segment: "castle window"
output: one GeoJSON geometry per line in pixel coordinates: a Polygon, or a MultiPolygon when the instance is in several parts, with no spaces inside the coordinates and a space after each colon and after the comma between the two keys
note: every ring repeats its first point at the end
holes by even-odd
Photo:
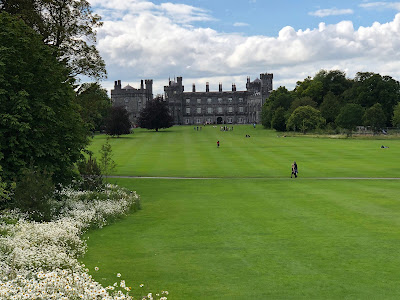
{"type": "Polygon", "coordinates": [[[128,103],[129,100],[126,98],[125,99],[125,103],[128,103]]]}
{"type": "Polygon", "coordinates": [[[197,113],[200,114],[201,114],[201,108],[199,106],[197,109],[197,113]]]}
{"type": "Polygon", "coordinates": [[[243,107],[239,107],[239,112],[242,113],[244,112],[244,108],[243,107]]]}
{"type": "Polygon", "coordinates": [[[201,99],[197,99],[197,104],[201,104],[201,99]]]}
{"type": "Polygon", "coordinates": [[[201,119],[197,119],[196,122],[198,124],[202,123],[201,122],[201,119]]]}
{"type": "Polygon", "coordinates": [[[190,99],[186,99],[186,104],[190,104],[190,99]]]}
{"type": "Polygon", "coordinates": [[[186,114],[190,114],[190,108],[188,106],[186,109],[186,114]]]}
{"type": "Polygon", "coordinates": [[[239,118],[239,123],[243,123],[243,118],[239,118]]]}
{"type": "Polygon", "coordinates": [[[178,92],[174,91],[173,94],[176,94],[178,92]]]}
{"type": "Polygon", "coordinates": [[[232,102],[233,99],[232,98],[228,98],[228,102],[232,102]]]}
{"type": "Polygon", "coordinates": [[[207,108],[207,113],[210,114],[212,113],[212,108],[210,107],[207,108]]]}
{"type": "Polygon", "coordinates": [[[232,117],[228,117],[227,120],[228,123],[232,123],[233,122],[233,118],[232,117]]]}
{"type": "Polygon", "coordinates": [[[209,97],[207,100],[207,104],[208,102],[210,104],[212,101],[211,97],[210,99],[209,97]]]}
{"type": "Polygon", "coordinates": [[[207,120],[208,124],[211,124],[212,122],[211,118],[208,118],[207,120]]]}
{"type": "Polygon", "coordinates": [[[239,98],[239,102],[243,102],[243,98],[239,98]]]}
{"type": "Polygon", "coordinates": [[[222,113],[222,107],[218,107],[218,113],[222,113]]]}
{"type": "Polygon", "coordinates": [[[191,123],[190,122],[190,119],[186,119],[185,122],[187,124],[191,123]]]}
{"type": "Polygon", "coordinates": [[[218,103],[222,103],[222,98],[218,98],[218,103]]]}
{"type": "Polygon", "coordinates": [[[228,112],[231,113],[233,112],[233,107],[228,107],[228,112]]]}

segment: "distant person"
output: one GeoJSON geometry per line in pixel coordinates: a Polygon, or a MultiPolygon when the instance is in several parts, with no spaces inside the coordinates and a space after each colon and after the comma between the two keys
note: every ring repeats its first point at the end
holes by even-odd
{"type": "Polygon", "coordinates": [[[292,168],[291,179],[294,174],[295,178],[297,178],[298,169],[297,164],[295,161],[294,161],[292,165],[292,168]]]}
{"type": "Polygon", "coordinates": [[[221,147],[220,146],[220,143],[218,139],[217,144],[217,148],[221,147]]]}

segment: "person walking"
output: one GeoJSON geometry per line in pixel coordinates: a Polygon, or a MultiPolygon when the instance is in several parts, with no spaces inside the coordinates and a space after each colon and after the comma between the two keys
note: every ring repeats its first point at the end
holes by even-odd
{"type": "Polygon", "coordinates": [[[298,169],[297,164],[295,161],[294,161],[292,165],[292,168],[291,179],[294,174],[295,178],[297,178],[298,169]]]}
{"type": "Polygon", "coordinates": [[[219,139],[217,142],[217,148],[219,148],[220,144],[219,139]]]}

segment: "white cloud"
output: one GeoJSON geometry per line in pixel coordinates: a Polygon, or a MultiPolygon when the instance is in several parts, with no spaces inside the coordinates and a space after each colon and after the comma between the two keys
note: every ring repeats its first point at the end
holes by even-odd
{"type": "Polygon", "coordinates": [[[364,3],[359,5],[360,7],[370,9],[393,9],[399,11],[400,11],[400,2],[371,2],[369,3],[364,3]]]}
{"type": "Polygon", "coordinates": [[[235,22],[233,25],[233,26],[238,27],[245,27],[250,25],[248,23],[240,22],[235,22]]]}
{"type": "Polygon", "coordinates": [[[277,37],[265,36],[245,36],[237,33],[233,34],[222,33],[212,29],[195,26],[197,9],[189,7],[155,5],[149,2],[113,0],[106,2],[98,0],[90,0],[97,3],[96,11],[105,10],[109,13],[104,19],[104,26],[98,30],[98,48],[107,65],[110,81],[105,83],[105,87],[111,87],[114,80],[121,79],[124,83],[136,86],[140,84],[140,79],[154,79],[154,93],[161,93],[168,82],[168,77],[182,76],[187,90],[191,89],[192,82],[196,82],[200,90],[205,90],[205,82],[209,80],[211,89],[213,81],[217,85],[221,81],[225,89],[229,89],[234,81],[238,88],[244,89],[247,76],[255,77],[264,72],[274,72],[274,86],[285,85],[292,89],[297,81],[313,75],[321,69],[337,68],[346,71],[350,77],[359,71],[377,72],[400,79],[400,13],[390,22],[384,24],[374,23],[369,26],[355,29],[352,22],[344,21],[334,24],[319,23],[318,28],[297,30],[289,26],[282,28],[277,37]],[[187,21],[180,21],[170,14],[175,10],[179,12],[179,19],[187,21]],[[142,10],[136,10],[140,6],[142,10]]]}
{"type": "Polygon", "coordinates": [[[333,8],[329,9],[321,9],[314,12],[310,12],[309,15],[320,17],[332,16],[343,15],[352,14],[355,12],[351,9],[342,9],[333,8]]]}

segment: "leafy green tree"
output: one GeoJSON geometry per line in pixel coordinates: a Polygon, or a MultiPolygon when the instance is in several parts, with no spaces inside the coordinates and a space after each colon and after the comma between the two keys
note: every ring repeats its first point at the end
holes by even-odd
{"type": "Polygon", "coordinates": [[[335,96],[332,92],[328,92],[325,96],[323,101],[320,106],[320,110],[323,117],[326,119],[327,123],[334,123],[336,118],[339,114],[340,113],[341,105],[338,96],[335,96]]]}
{"type": "Polygon", "coordinates": [[[3,170],[3,179],[7,182],[16,181],[22,175],[22,171],[32,164],[42,170],[46,170],[53,175],[55,182],[66,182],[74,173],[74,165],[81,155],[81,150],[88,144],[87,132],[78,111],[78,107],[75,101],[75,93],[65,64],[57,60],[53,48],[43,44],[41,37],[21,21],[6,13],[0,13],[0,151],[3,155],[0,165],[3,170]]]}
{"type": "Polygon", "coordinates": [[[157,131],[161,128],[167,128],[172,127],[173,123],[173,119],[170,114],[168,107],[166,103],[162,97],[158,97],[151,101],[148,101],[145,108],[141,111],[138,123],[139,127],[144,128],[151,130],[154,129],[157,131]]]}
{"type": "Polygon", "coordinates": [[[106,73],[105,64],[94,44],[96,41],[96,29],[102,26],[101,18],[97,15],[93,13],[89,2],[84,0],[0,0],[0,10],[12,14],[25,21],[25,23],[41,35],[44,43],[58,49],[54,54],[61,60],[68,64],[72,77],[81,74],[97,79],[101,79],[106,77],[106,73]]]}
{"type": "Polygon", "coordinates": [[[102,173],[106,178],[106,182],[108,179],[108,177],[112,171],[113,170],[115,169],[116,165],[115,161],[113,159],[112,147],[111,146],[108,139],[107,139],[105,144],[102,145],[100,152],[100,165],[102,173]]]}
{"type": "Polygon", "coordinates": [[[111,107],[111,101],[108,95],[107,90],[103,89],[98,83],[85,83],[80,86],[77,92],[77,101],[80,107],[81,116],[84,121],[87,125],[89,130],[101,130],[105,125],[105,121],[108,115],[108,113],[111,107]]]}
{"type": "Polygon", "coordinates": [[[320,111],[310,106],[300,106],[293,111],[287,122],[287,130],[293,129],[295,130],[300,129],[304,133],[307,131],[319,128],[325,124],[326,120],[322,116],[320,111]]]}
{"type": "Polygon", "coordinates": [[[114,106],[109,109],[108,117],[106,121],[106,133],[109,135],[118,137],[123,134],[129,134],[131,129],[131,123],[129,119],[129,114],[127,110],[123,107],[119,106],[114,106]]]}
{"type": "Polygon", "coordinates": [[[380,130],[381,128],[385,126],[386,122],[386,117],[384,112],[380,103],[376,103],[371,107],[367,109],[366,110],[363,117],[364,125],[369,126],[371,126],[374,131],[376,132],[380,130]]]}
{"type": "Polygon", "coordinates": [[[286,131],[286,121],[285,114],[286,112],[284,108],[282,107],[278,107],[280,108],[276,109],[272,120],[272,128],[278,131],[286,131]]]}
{"type": "Polygon", "coordinates": [[[380,103],[385,114],[386,125],[390,125],[391,118],[393,114],[394,107],[400,100],[400,83],[389,76],[382,76],[378,74],[367,72],[362,73],[357,73],[353,87],[347,94],[347,101],[359,104],[365,108],[371,108],[375,103],[380,103]]]}
{"type": "Polygon", "coordinates": [[[297,108],[301,106],[309,106],[315,108],[317,108],[317,103],[310,97],[301,97],[303,98],[298,98],[293,101],[290,107],[289,112],[291,113],[297,108]]]}
{"type": "Polygon", "coordinates": [[[285,112],[289,108],[294,98],[293,93],[289,91],[284,87],[280,86],[277,90],[274,90],[264,104],[262,108],[262,123],[265,128],[271,128],[272,124],[273,117],[276,109],[280,107],[284,108],[285,112]]]}
{"type": "Polygon", "coordinates": [[[363,123],[362,118],[364,113],[364,109],[361,105],[352,103],[347,103],[341,110],[335,121],[338,126],[345,129],[349,130],[350,133],[355,130],[355,128],[363,123]]]}
{"type": "Polygon", "coordinates": [[[393,114],[392,121],[393,126],[398,127],[400,127],[400,102],[395,105],[393,114]]]}

